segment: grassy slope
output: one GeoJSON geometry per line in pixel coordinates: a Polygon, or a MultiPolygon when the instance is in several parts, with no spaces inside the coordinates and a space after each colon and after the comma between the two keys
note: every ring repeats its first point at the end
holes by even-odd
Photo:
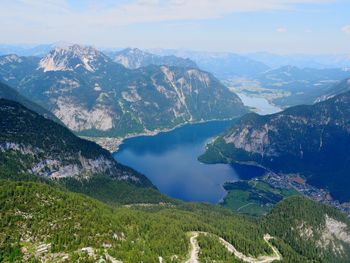
{"type": "Polygon", "coordinates": [[[291,189],[290,190],[284,189],[279,189],[271,187],[270,185],[258,179],[254,179],[247,182],[242,182],[228,183],[224,186],[228,193],[225,197],[222,204],[224,207],[229,208],[239,213],[251,215],[256,216],[266,215],[271,210],[273,206],[284,198],[294,195],[299,195],[298,191],[291,189]]]}

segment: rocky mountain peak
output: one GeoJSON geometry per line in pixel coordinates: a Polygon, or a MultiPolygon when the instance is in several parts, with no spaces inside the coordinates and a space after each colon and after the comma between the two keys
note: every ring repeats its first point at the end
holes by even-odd
{"type": "Polygon", "coordinates": [[[189,59],[173,56],[175,55],[167,56],[162,56],[151,53],[141,50],[137,48],[128,48],[115,53],[114,61],[122,65],[127,68],[134,69],[145,67],[151,65],[163,65],[179,67],[192,68],[198,68],[195,62],[189,59]]]}
{"type": "Polygon", "coordinates": [[[86,70],[91,72],[95,72],[98,68],[99,64],[109,61],[109,58],[101,52],[92,47],[86,47],[74,44],[70,46],[64,47],[57,47],[50,52],[44,57],[40,60],[38,69],[42,69],[44,72],[51,71],[72,71],[80,67],[86,70]]]}
{"type": "Polygon", "coordinates": [[[0,64],[1,66],[5,65],[9,63],[21,63],[22,61],[22,60],[18,55],[14,54],[11,54],[7,55],[0,57],[0,64]]]}
{"type": "Polygon", "coordinates": [[[150,53],[140,50],[142,49],[134,48],[127,48],[123,50],[122,49],[122,53],[128,54],[143,55],[150,54],[150,53]]]}
{"type": "Polygon", "coordinates": [[[146,59],[152,59],[152,54],[143,51],[137,48],[128,48],[116,53],[116,55],[114,59],[114,61],[122,65],[127,68],[135,69],[143,66],[143,61],[146,59]]]}

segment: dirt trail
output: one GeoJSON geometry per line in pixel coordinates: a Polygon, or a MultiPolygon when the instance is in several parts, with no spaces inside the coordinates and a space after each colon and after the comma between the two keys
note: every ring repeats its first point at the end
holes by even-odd
{"type": "MultiPolygon", "coordinates": [[[[269,235],[270,234],[265,234],[263,238],[264,238],[264,240],[270,247],[273,251],[273,255],[267,256],[260,256],[256,258],[249,256],[244,255],[243,253],[238,251],[234,246],[222,238],[220,236],[219,239],[220,243],[223,244],[230,253],[234,254],[234,256],[245,262],[250,263],[270,263],[275,261],[279,261],[283,258],[277,248],[274,247],[269,241],[274,238],[269,235]]],[[[199,263],[198,259],[198,255],[200,248],[198,244],[197,238],[199,234],[208,235],[209,235],[209,233],[203,232],[191,232],[191,236],[190,240],[191,246],[190,258],[184,263],[199,263]]]]}
{"type": "Polygon", "coordinates": [[[197,238],[200,233],[201,232],[191,232],[191,236],[190,240],[191,246],[190,258],[184,263],[199,263],[198,259],[198,255],[200,248],[198,244],[197,238]]]}

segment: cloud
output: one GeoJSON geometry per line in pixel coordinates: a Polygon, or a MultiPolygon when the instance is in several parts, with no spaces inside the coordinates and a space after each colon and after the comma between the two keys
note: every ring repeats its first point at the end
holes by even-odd
{"type": "Polygon", "coordinates": [[[343,32],[347,34],[350,34],[350,25],[346,25],[342,27],[341,30],[343,32]]]}
{"type": "Polygon", "coordinates": [[[14,39],[35,39],[39,41],[54,41],[63,40],[71,42],[79,40],[98,42],[102,38],[110,38],[117,39],[119,36],[113,36],[117,30],[122,31],[127,25],[141,25],[147,23],[178,22],[186,22],[219,19],[234,13],[294,10],[304,4],[322,4],[337,1],[335,0],[213,0],[106,0],[102,1],[88,0],[47,0],[43,1],[33,0],[12,0],[10,1],[0,1],[0,33],[6,41],[14,41],[14,39]]]}
{"type": "Polygon", "coordinates": [[[288,29],[284,27],[278,27],[277,29],[276,27],[276,32],[280,33],[284,33],[288,32],[288,29]]]}
{"type": "Polygon", "coordinates": [[[277,10],[286,10],[291,9],[300,4],[316,4],[332,2],[336,0],[234,0],[146,0],[122,1],[108,1],[110,4],[98,3],[101,1],[87,1],[91,4],[88,7],[78,11],[72,7],[72,0],[47,0],[43,1],[29,0],[13,0],[6,3],[0,3],[0,13],[2,20],[8,18],[35,21],[55,26],[70,24],[80,24],[85,23],[88,25],[103,26],[117,26],[137,23],[167,21],[195,20],[210,19],[216,19],[232,13],[241,12],[251,12],[277,10]]]}

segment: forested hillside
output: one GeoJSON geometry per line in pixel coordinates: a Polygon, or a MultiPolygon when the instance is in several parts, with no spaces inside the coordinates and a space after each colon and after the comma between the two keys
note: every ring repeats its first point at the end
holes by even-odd
{"type": "Polygon", "coordinates": [[[350,93],[347,92],[310,106],[302,105],[289,108],[282,112],[273,115],[261,116],[254,114],[248,114],[240,119],[226,134],[217,138],[213,143],[208,145],[206,152],[200,159],[205,162],[244,162],[264,166],[278,173],[297,173],[306,177],[308,182],[317,187],[329,189],[333,197],[341,201],[350,201],[350,179],[348,173],[350,134],[350,93]]]}
{"type": "Polygon", "coordinates": [[[66,128],[36,113],[13,101],[0,99],[0,177],[19,180],[31,180],[37,176],[48,180],[53,179],[70,190],[87,194],[109,203],[152,202],[158,202],[168,200],[168,198],[161,195],[147,178],[130,168],[117,163],[109,152],[92,142],[81,139],[76,136],[66,128]]]}
{"type": "MultiPolygon", "coordinates": [[[[269,215],[262,220],[264,225],[269,233],[277,238],[275,241],[282,239],[297,253],[311,262],[349,262],[350,244],[350,223],[344,214],[330,207],[299,197],[291,197],[278,204],[269,215]]],[[[289,254],[287,246],[281,246],[278,242],[274,242],[282,254],[289,254]]]]}
{"type": "Polygon", "coordinates": [[[15,101],[43,116],[50,119],[55,121],[63,125],[63,124],[54,114],[35,103],[31,101],[25,97],[19,94],[19,92],[12,88],[0,82],[0,98],[15,101]]]}
{"type": "Polygon", "coordinates": [[[190,248],[191,231],[202,231],[209,234],[199,235],[198,240],[200,248],[199,258],[206,262],[217,260],[224,262],[240,262],[219,242],[219,237],[224,239],[245,255],[256,257],[273,253],[268,243],[262,238],[267,232],[276,237],[270,241],[281,253],[283,262],[307,262],[316,258],[325,263],[332,255],[332,262],[345,262],[349,255],[349,222],[333,210],[303,199],[288,199],[277,206],[267,218],[259,221],[235,215],[225,210],[207,205],[193,204],[138,206],[112,208],[95,200],[41,183],[0,181],[0,210],[2,216],[0,220],[0,261],[9,262],[22,262],[52,261],[62,259],[67,261],[94,262],[100,258],[119,260],[126,263],[143,262],[158,262],[160,257],[166,262],[182,262],[187,259],[190,248]],[[338,231],[328,225],[334,222],[340,227],[338,231]],[[305,232],[308,236],[309,227],[314,234],[305,239],[305,232]],[[323,225],[330,233],[323,231],[323,225]],[[321,236],[320,246],[317,242],[321,236]],[[286,225],[290,223],[290,231],[286,225]],[[303,238],[303,242],[298,242],[303,238]]]}

